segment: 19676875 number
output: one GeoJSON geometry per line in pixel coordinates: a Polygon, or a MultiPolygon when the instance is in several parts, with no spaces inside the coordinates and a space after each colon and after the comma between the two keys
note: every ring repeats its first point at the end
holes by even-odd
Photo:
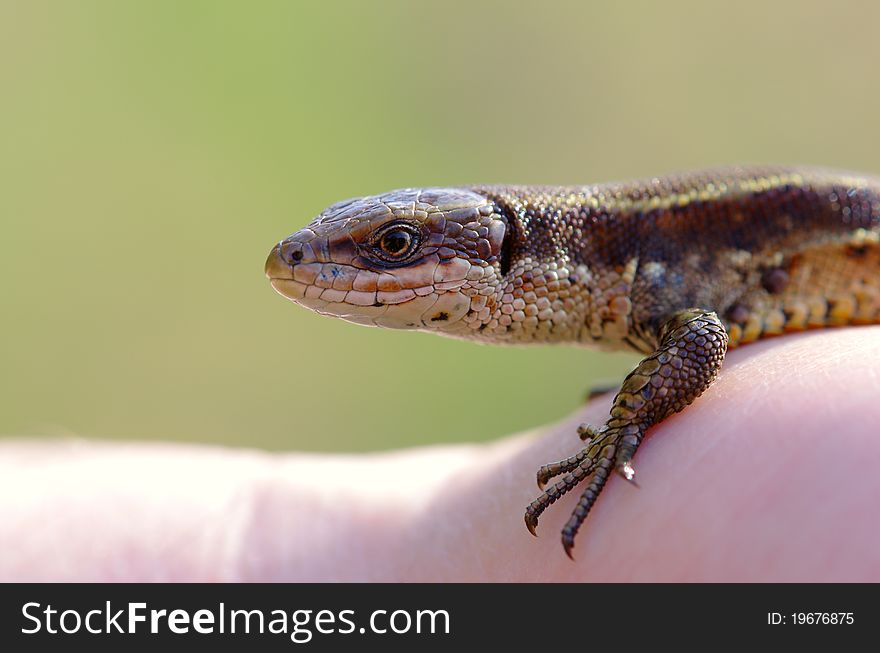
{"type": "Polygon", "coordinates": [[[795,612],[788,614],[783,614],[776,612],[770,612],[767,616],[767,623],[771,625],[783,625],[787,624],[800,625],[810,625],[817,624],[830,625],[845,624],[850,625],[854,623],[854,613],[848,612],[795,612]]]}

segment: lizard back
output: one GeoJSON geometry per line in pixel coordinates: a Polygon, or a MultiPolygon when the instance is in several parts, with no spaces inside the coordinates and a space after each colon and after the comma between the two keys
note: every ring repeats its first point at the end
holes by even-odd
{"type": "Polygon", "coordinates": [[[551,268],[585,266],[591,277],[605,281],[590,288],[591,306],[577,340],[617,348],[624,345],[648,352],[655,346],[657,325],[678,310],[698,306],[716,311],[729,329],[730,347],[792,330],[880,322],[880,179],[819,169],[736,167],[630,182],[581,187],[476,187],[505,209],[517,235],[508,248],[510,260],[539,259],[551,268]]]}

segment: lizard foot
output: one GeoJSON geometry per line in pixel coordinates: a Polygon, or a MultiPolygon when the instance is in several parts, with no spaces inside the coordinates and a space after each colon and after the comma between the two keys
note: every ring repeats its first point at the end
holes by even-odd
{"type": "Polygon", "coordinates": [[[539,517],[546,508],[583,481],[587,481],[587,485],[582,494],[579,502],[562,531],[562,542],[566,553],[570,558],[576,534],[608,479],[610,471],[614,469],[630,482],[635,483],[632,479],[634,473],[628,456],[624,461],[620,455],[626,451],[624,443],[636,437],[641,440],[641,434],[636,435],[631,431],[638,430],[638,426],[610,427],[606,425],[598,429],[586,426],[579,429],[590,430],[589,441],[585,447],[572,457],[540,467],[537,476],[538,486],[543,489],[548,481],[559,476],[563,477],[544,491],[526,509],[525,522],[530,532],[535,535],[539,517]]]}
{"type": "Polygon", "coordinates": [[[635,486],[634,473],[631,461],[648,428],[688,405],[714,381],[726,352],[728,337],[723,325],[714,312],[697,309],[687,309],[676,313],[658,329],[658,349],[645,359],[627,376],[613,402],[610,419],[602,426],[581,425],[577,431],[586,444],[576,455],[541,467],[537,474],[537,482],[541,490],[552,478],[561,477],[526,508],[525,524],[534,535],[539,518],[545,509],[582,482],[587,484],[562,533],[563,547],[570,558],[576,534],[606,483],[612,470],[635,486]]]}

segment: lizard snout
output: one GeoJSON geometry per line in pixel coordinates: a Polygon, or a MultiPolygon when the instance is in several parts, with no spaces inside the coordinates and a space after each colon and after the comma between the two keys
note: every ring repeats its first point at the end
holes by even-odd
{"type": "Polygon", "coordinates": [[[306,298],[317,299],[324,289],[330,288],[340,273],[337,266],[322,264],[315,255],[313,247],[314,242],[304,242],[298,238],[298,233],[274,245],[265,263],[265,273],[274,289],[282,296],[302,304],[306,298]]]}
{"type": "Polygon", "coordinates": [[[293,267],[298,263],[302,261],[304,256],[302,243],[289,240],[285,240],[275,245],[272,249],[265,263],[265,274],[270,279],[293,279],[293,267]]]}

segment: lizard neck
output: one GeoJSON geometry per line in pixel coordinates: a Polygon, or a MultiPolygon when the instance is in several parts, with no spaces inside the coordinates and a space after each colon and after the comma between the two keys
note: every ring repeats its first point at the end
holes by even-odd
{"type": "Polygon", "coordinates": [[[512,188],[475,189],[492,201],[506,218],[509,232],[497,287],[488,301],[492,317],[486,320],[477,334],[480,339],[511,344],[527,344],[531,342],[575,344],[613,350],[627,349],[650,350],[651,346],[633,325],[631,294],[639,263],[637,239],[612,241],[620,228],[619,217],[601,211],[588,188],[512,188]],[[614,219],[615,230],[608,229],[614,219]]]}

